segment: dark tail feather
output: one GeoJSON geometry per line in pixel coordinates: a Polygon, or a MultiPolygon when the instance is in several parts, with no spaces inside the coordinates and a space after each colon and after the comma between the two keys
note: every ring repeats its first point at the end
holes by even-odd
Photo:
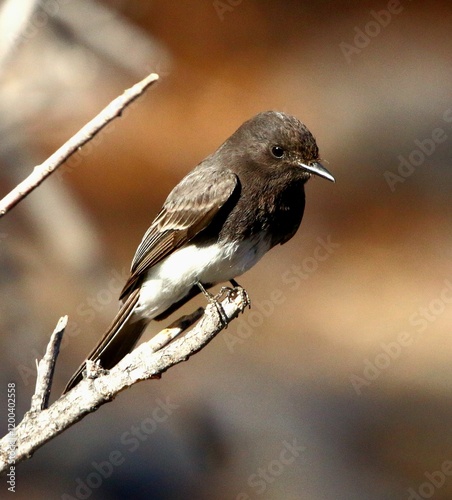
{"type": "MultiPolygon", "coordinates": [[[[133,312],[139,297],[139,289],[135,289],[128,297],[110,326],[102,338],[88,356],[86,360],[91,360],[95,362],[99,360],[102,368],[107,369],[111,369],[127,354],[131,351],[141,336],[149,321],[135,318],[133,312]]],[[[83,377],[82,373],[85,368],[85,360],[72,377],[64,390],[63,395],[71,389],[81,381],[83,377]]]]}

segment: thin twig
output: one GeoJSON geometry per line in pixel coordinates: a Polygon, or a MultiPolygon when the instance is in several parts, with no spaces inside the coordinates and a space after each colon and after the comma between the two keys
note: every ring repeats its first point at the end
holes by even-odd
{"type": "Polygon", "coordinates": [[[63,334],[67,324],[68,318],[67,316],[62,316],[58,322],[52,334],[44,356],[38,365],[37,374],[36,387],[35,392],[32,398],[31,407],[30,411],[34,412],[43,410],[47,408],[49,400],[53,377],[55,366],[63,334]]]}
{"type": "MultiPolygon", "coordinates": [[[[239,288],[235,293],[231,292],[220,302],[224,313],[224,318],[220,318],[217,307],[213,304],[208,305],[199,323],[187,333],[154,353],[152,341],[142,344],[123,359],[107,374],[100,373],[95,379],[86,378],[70,391],[52,404],[49,408],[37,412],[30,411],[26,413],[22,421],[15,429],[16,448],[15,453],[15,464],[31,457],[36,450],[90,413],[95,411],[104,404],[113,400],[119,392],[143,380],[154,378],[180,362],[185,361],[208,343],[249,305],[246,292],[239,288]]],[[[7,470],[11,444],[9,434],[0,440],[0,472],[7,470]]]]}
{"type": "Polygon", "coordinates": [[[52,173],[86,143],[90,140],[111,121],[115,118],[121,115],[124,109],[134,101],[138,97],[150,86],[158,80],[158,75],[154,73],[149,75],[144,79],[127,90],[120,96],[115,99],[94,118],[81,129],[43,163],[33,169],[33,172],[0,201],[0,218],[4,215],[38,186],[52,173]]]}

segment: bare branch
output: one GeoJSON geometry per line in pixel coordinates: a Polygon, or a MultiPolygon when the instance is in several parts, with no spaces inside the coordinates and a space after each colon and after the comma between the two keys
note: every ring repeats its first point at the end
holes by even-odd
{"type": "Polygon", "coordinates": [[[149,345],[152,350],[152,352],[156,352],[161,349],[168,344],[175,338],[197,321],[202,315],[204,311],[204,308],[199,308],[190,314],[182,317],[177,320],[156,335],[149,341],[149,345]]]}
{"type": "MultiPolygon", "coordinates": [[[[36,450],[90,413],[95,411],[104,404],[113,400],[119,392],[143,380],[159,377],[163,373],[173,366],[187,359],[206,345],[249,305],[247,294],[242,288],[234,288],[221,300],[221,306],[224,312],[224,319],[220,318],[217,307],[212,302],[208,305],[199,323],[189,332],[155,352],[159,346],[153,339],[141,345],[123,359],[107,374],[102,374],[102,370],[89,374],[97,378],[86,378],[69,392],[61,397],[48,408],[41,411],[28,411],[22,421],[14,430],[16,442],[15,464],[31,457],[36,450]]],[[[11,439],[7,434],[0,442],[0,472],[6,470],[10,453],[11,439]]],[[[172,330],[174,336],[177,329],[184,330],[196,319],[200,313],[198,309],[192,316],[181,318],[179,326],[174,324],[167,330],[172,330]]],[[[169,339],[165,333],[162,337],[169,339]]]]}
{"type": "Polygon", "coordinates": [[[63,334],[69,317],[65,316],[60,319],[51,336],[45,355],[38,365],[36,386],[35,393],[32,398],[31,409],[30,411],[34,412],[46,409],[48,405],[55,366],[63,334]]]}
{"type": "Polygon", "coordinates": [[[0,218],[4,215],[38,186],[52,173],[86,143],[90,140],[111,121],[115,118],[121,115],[124,109],[134,101],[138,97],[150,86],[158,80],[158,75],[153,73],[127,90],[120,96],[115,99],[94,118],[81,129],[43,163],[35,167],[30,175],[0,201],[0,218]]]}

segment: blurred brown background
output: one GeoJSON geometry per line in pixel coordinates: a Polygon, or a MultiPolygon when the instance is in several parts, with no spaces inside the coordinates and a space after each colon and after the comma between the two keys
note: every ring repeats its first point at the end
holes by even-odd
{"type": "MultiPolygon", "coordinates": [[[[254,306],[202,352],[157,380],[133,387],[38,451],[32,459],[17,468],[15,498],[176,499],[359,499],[452,498],[452,394],[452,276],[451,263],[452,10],[449,2],[378,2],[229,0],[209,2],[27,0],[0,2],[0,183],[2,196],[117,95],[152,70],[160,73],[162,80],[96,139],[0,222],[0,261],[1,401],[6,410],[6,383],[16,382],[18,422],[29,407],[35,379],[35,358],[40,357],[59,316],[69,314],[70,326],[57,367],[54,398],[117,311],[117,296],[138,243],[172,186],[248,118],[261,110],[276,109],[296,115],[313,131],[336,185],[315,178],[306,185],[307,207],[301,229],[289,244],[274,250],[239,281],[249,292],[254,306]]],[[[0,491],[7,493],[6,477],[1,480],[0,491]]],[[[7,418],[1,417],[0,428],[5,434],[7,418]]]]}

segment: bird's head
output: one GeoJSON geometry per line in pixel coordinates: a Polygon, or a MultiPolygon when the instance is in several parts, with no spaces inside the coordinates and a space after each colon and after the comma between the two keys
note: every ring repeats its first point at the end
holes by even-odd
{"type": "Polygon", "coordinates": [[[281,112],[268,111],[257,114],[242,125],[231,138],[250,145],[248,153],[255,162],[261,165],[267,165],[270,169],[279,170],[283,169],[296,170],[307,181],[313,174],[334,182],[335,180],[331,173],[320,163],[318,147],[313,136],[306,126],[296,118],[281,112]]]}

